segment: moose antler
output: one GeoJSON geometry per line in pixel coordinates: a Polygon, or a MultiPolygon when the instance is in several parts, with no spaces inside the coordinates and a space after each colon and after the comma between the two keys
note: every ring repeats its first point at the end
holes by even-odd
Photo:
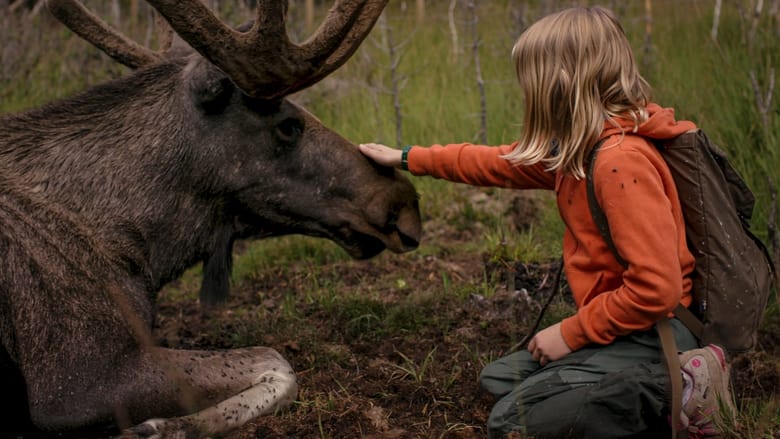
{"type": "MultiPolygon", "coordinates": [[[[160,60],[163,56],[162,52],[155,52],[140,45],[117,32],[101,19],[86,8],[79,1],[69,0],[47,0],[47,5],[52,14],[59,20],[78,35],[98,48],[118,62],[126,66],[134,69],[160,60]]],[[[163,38],[163,49],[170,45],[170,38],[163,38]]]]}
{"type": "MultiPolygon", "coordinates": [[[[240,32],[225,25],[199,0],[147,0],[168,21],[175,32],[196,50],[227,74],[236,85],[252,97],[270,99],[286,96],[316,83],[344,64],[360,45],[372,28],[389,0],[337,0],[318,30],[306,41],[300,44],[293,44],[287,36],[285,20],[287,0],[271,0],[259,1],[254,22],[248,31],[240,32]]],[[[141,65],[158,60],[163,55],[142,47],[117,33],[104,22],[87,10],[77,0],[48,0],[49,7],[54,15],[80,36],[125,65],[141,65]]]]}

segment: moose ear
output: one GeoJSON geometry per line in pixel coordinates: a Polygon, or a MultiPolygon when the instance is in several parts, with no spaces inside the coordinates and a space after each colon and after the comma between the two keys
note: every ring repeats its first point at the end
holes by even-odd
{"type": "Polygon", "coordinates": [[[185,78],[189,85],[190,94],[195,105],[207,114],[218,114],[224,111],[236,90],[235,86],[227,76],[205,59],[195,55],[184,71],[185,78]]]}

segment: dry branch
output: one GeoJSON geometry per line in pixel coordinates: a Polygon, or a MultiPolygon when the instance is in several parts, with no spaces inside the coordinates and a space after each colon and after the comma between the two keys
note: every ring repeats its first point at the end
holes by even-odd
{"type": "Polygon", "coordinates": [[[780,37],[780,0],[774,0],[770,8],[769,13],[772,18],[774,32],[776,37],[780,37]]]}
{"type": "Polygon", "coordinates": [[[760,20],[761,15],[763,10],[763,0],[757,0],[755,6],[751,22],[751,25],[748,37],[748,46],[752,47],[760,20]]]}
{"type": "Polygon", "coordinates": [[[305,5],[305,25],[307,31],[313,28],[314,24],[314,20],[315,10],[314,0],[306,0],[305,5]]]}
{"type": "Polygon", "coordinates": [[[767,177],[770,196],[770,208],[767,220],[767,234],[769,246],[775,262],[780,258],[780,246],[778,241],[776,221],[777,207],[777,194],[776,187],[771,177],[772,176],[767,177]]]}
{"type": "Polygon", "coordinates": [[[456,61],[460,53],[460,48],[458,42],[458,36],[457,27],[455,21],[455,10],[458,0],[451,0],[448,10],[448,21],[452,42],[452,51],[453,59],[456,61]]]}
{"type": "Polygon", "coordinates": [[[645,27],[645,32],[643,48],[643,64],[646,71],[651,66],[652,47],[652,30],[653,26],[652,9],[652,0],[645,0],[644,5],[644,9],[645,13],[644,17],[645,27]]]}
{"type": "Polygon", "coordinates": [[[713,41],[717,41],[718,30],[719,28],[720,18],[722,6],[722,0],[716,0],[715,3],[713,15],[713,21],[711,33],[711,38],[713,41]]]}
{"type": "Polygon", "coordinates": [[[480,128],[478,134],[479,141],[486,145],[487,142],[487,118],[486,97],[485,93],[484,80],[482,76],[479,54],[480,41],[478,33],[478,17],[476,11],[476,0],[471,0],[468,5],[472,18],[471,23],[473,39],[472,49],[473,53],[475,67],[476,79],[480,97],[480,128]]]}
{"type": "Polygon", "coordinates": [[[398,67],[400,63],[400,58],[396,52],[396,44],[393,38],[392,28],[388,24],[384,14],[379,19],[380,26],[383,31],[384,44],[386,48],[390,62],[391,86],[391,92],[393,103],[395,117],[396,133],[396,145],[403,145],[402,113],[400,99],[400,79],[398,71],[398,67]]]}
{"type": "Polygon", "coordinates": [[[755,97],[756,105],[765,131],[769,131],[770,122],[769,118],[772,105],[775,83],[775,77],[774,68],[770,66],[768,73],[766,93],[762,93],[755,71],[756,70],[750,70],[750,75],[751,83],[755,97]]]}

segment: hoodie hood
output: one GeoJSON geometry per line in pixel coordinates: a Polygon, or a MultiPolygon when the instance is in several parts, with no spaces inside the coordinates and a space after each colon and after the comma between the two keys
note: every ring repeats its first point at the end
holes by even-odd
{"type": "Polygon", "coordinates": [[[599,138],[603,139],[612,135],[618,135],[622,133],[631,133],[653,139],[670,139],[697,128],[693,122],[685,120],[679,122],[675,118],[673,108],[663,108],[653,102],[646,107],[649,114],[649,119],[637,127],[634,126],[634,121],[629,118],[615,118],[605,121],[604,130],[599,138]],[[617,127],[613,124],[618,123],[617,127]]]}

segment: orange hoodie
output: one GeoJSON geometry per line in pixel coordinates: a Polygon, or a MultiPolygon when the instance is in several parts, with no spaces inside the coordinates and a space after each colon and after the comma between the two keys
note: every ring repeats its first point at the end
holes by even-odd
{"type": "Polygon", "coordinates": [[[673,109],[651,104],[647,107],[651,117],[632,135],[633,121],[617,118],[618,128],[606,121],[601,137],[605,141],[599,153],[593,175],[596,197],[607,217],[613,240],[618,251],[628,264],[626,269],[617,261],[595,225],[588,206],[586,180],[545,170],[543,164],[517,167],[501,157],[511,151],[518,143],[496,147],[468,144],[434,145],[428,148],[413,147],[408,153],[408,168],[413,175],[425,175],[473,185],[525,189],[555,189],[560,214],[565,224],[563,247],[566,275],[578,309],[576,314],[563,320],[561,328],[565,342],[574,351],[590,343],[608,344],[617,337],[634,331],[650,329],[655,322],[668,315],[678,303],[689,305],[694,258],[687,247],[682,213],[675,185],[667,165],[657,149],[643,137],[658,139],[671,138],[696,128],[692,121],[675,121],[673,109]]]}

